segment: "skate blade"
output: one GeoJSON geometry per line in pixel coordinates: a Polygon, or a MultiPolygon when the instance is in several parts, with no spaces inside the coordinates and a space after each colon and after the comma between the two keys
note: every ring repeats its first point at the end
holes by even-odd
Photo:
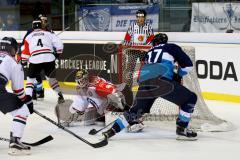
{"type": "Polygon", "coordinates": [[[32,154],[31,153],[31,151],[29,150],[19,150],[14,148],[10,148],[8,152],[9,155],[14,156],[28,155],[32,154]]]}
{"type": "Polygon", "coordinates": [[[195,141],[199,138],[195,137],[189,137],[178,135],[180,136],[177,136],[176,140],[183,141],[195,141]]]}

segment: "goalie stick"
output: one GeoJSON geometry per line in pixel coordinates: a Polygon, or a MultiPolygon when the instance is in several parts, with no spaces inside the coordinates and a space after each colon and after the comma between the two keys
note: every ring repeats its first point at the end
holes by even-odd
{"type": "Polygon", "coordinates": [[[85,139],[79,136],[73,132],[69,130],[65,127],[60,124],[59,124],[53,120],[44,115],[39,112],[35,110],[34,109],[34,113],[35,113],[41,117],[55,125],[65,131],[77,138],[83,142],[93,147],[94,148],[99,148],[107,145],[108,143],[106,136],[103,140],[102,140],[99,142],[95,143],[91,143],[85,139]]]}
{"type": "MultiPolygon", "coordinates": [[[[46,143],[54,139],[53,138],[51,135],[48,136],[36,142],[33,143],[21,142],[26,145],[32,146],[35,147],[33,146],[38,146],[46,143]]],[[[0,137],[0,140],[8,142],[10,142],[10,139],[0,137]]]]}

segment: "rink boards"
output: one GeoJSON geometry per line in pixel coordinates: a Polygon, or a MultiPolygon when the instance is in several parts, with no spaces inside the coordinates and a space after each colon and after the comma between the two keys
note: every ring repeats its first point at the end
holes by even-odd
{"type": "MultiPolygon", "coordinates": [[[[167,33],[169,37],[169,42],[177,43],[181,46],[191,46],[195,47],[196,63],[196,70],[204,98],[234,102],[240,103],[240,90],[239,88],[240,84],[239,80],[240,76],[240,58],[239,54],[240,46],[239,44],[240,40],[239,36],[236,34],[213,33],[209,34],[205,33],[167,33]]],[[[74,85],[74,72],[78,69],[85,68],[94,74],[97,74],[115,83],[118,83],[118,71],[117,64],[119,61],[117,56],[118,50],[118,45],[124,37],[124,33],[120,32],[61,32],[56,32],[63,41],[65,46],[63,55],[60,60],[56,61],[58,79],[60,80],[63,87],[68,88],[74,85]]],[[[0,37],[8,35],[17,38],[20,42],[25,32],[1,32],[0,37]]]]}

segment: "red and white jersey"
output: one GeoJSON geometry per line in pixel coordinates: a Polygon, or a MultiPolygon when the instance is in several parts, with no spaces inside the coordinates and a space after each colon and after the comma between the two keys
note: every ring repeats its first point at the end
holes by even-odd
{"type": "Polygon", "coordinates": [[[108,94],[111,94],[116,92],[116,86],[113,84],[100,77],[96,76],[91,76],[90,78],[89,76],[89,81],[90,85],[88,86],[93,87],[94,87],[96,91],[97,94],[102,97],[107,97],[108,94]]]}
{"type": "Polygon", "coordinates": [[[31,63],[36,64],[47,62],[51,62],[55,60],[55,57],[53,53],[55,51],[57,51],[57,54],[61,54],[63,49],[63,44],[61,41],[54,33],[47,31],[39,29],[36,29],[28,35],[25,39],[23,48],[22,49],[22,55],[21,53],[22,60],[27,60],[31,63]]]}
{"type": "Polygon", "coordinates": [[[152,40],[154,36],[154,33],[152,27],[149,23],[145,23],[143,26],[139,26],[135,21],[135,23],[131,23],[125,36],[124,43],[124,45],[148,45],[152,40]]]}
{"type": "Polygon", "coordinates": [[[96,108],[99,114],[103,114],[105,112],[104,111],[108,105],[107,95],[112,93],[116,92],[116,88],[113,84],[108,82],[104,79],[97,76],[91,76],[89,79],[89,86],[85,88],[77,88],[78,93],[79,94],[75,96],[73,103],[71,107],[76,110],[83,112],[90,106],[92,106],[96,108]]]}
{"type": "Polygon", "coordinates": [[[17,63],[17,61],[6,52],[4,52],[0,51],[0,78],[4,80],[5,80],[6,84],[0,84],[1,85],[6,85],[8,81],[10,81],[11,79],[12,84],[11,82],[13,92],[18,96],[18,98],[24,101],[26,97],[24,89],[24,74],[23,70],[22,65],[17,63]]]}

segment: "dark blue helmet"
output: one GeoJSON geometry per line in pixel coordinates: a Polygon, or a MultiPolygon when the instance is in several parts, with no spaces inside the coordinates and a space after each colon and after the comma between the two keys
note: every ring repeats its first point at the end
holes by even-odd
{"type": "Polygon", "coordinates": [[[164,44],[168,42],[168,36],[166,34],[162,33],[159,33],[155,35],[152,41],[152,45],[154,46],[160,44],[164,44]]]}

